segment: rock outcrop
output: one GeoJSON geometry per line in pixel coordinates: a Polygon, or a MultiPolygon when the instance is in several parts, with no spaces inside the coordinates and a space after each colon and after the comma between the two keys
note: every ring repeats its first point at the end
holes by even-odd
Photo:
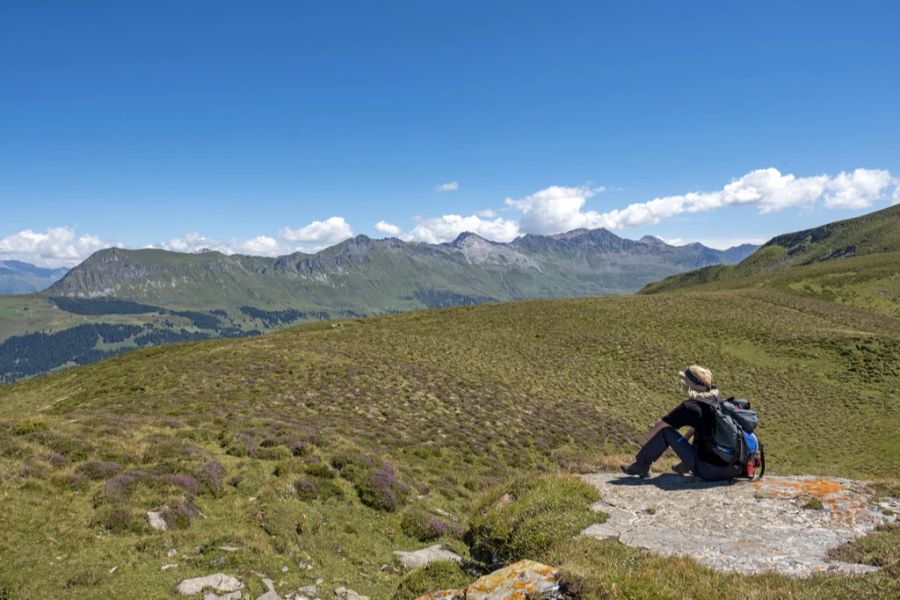
{"type": "Polygon", "coordinates": [[[439,543],[416,551],[405,552],[400,550],[394,552],[401,564],[408,569],[423,567],[435,561],[448,560],[456,562],[462,562],[462,557],[451,551],[443,548],[439,543]]]}
{"type": "Polygon", "coordinates": [[[522,560],[480,578],[465,588],[453,590],[446,590],[430,593],[420,597],[416,600],[526,600],[562,600],[563,596],[559,582],[560,574],[555,568],[529,560],[522,560]]]}
{"type": "Polygon", "coordinates": [[[610,516],[606,522],[588,527],[581,534],[598,538],[617,537],[625,544],[644,548],[660,554],[688,556],[705,565],[721,570],[748,574],[770,571],[796,576],[833,571],[861,574],[877,567],[828,560],[828,550],[868,533],[878,525],[895,519],[900,502],[877,504],[866,484],[849,480],[817,477],[767,477],[757,482],[711,483],[693,477],[665,474],[645,480],[608,473],[585,475],[583,480],[599,488],[604,498],[592,507],[610,516]]]}

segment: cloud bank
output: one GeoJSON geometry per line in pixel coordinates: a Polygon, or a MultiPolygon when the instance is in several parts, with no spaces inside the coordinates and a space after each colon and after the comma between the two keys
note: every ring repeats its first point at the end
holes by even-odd
{"type": "Polygon", "coordinates": [[[40,266],[74,266],[95,251],[113,245],[102,240],[98,236],[89,234],[77,236],[74,229],[69,227],[50,227],[43,233],[27,229],[0,239],[0,259],[22,260],[40,266]]]}
{"type": "MultiPolygon", "coordinates": [[[[374,226],[375,231],[409,241],[435,243],[452,241],[462,232],[469,231],[495,241],[508,242],[523,234],[552,234],[580,228],[604,228],[619,230],[655,224],[672,217],[710,211],[729,206],[751,206],[763,214],[771,214],[790,208],[864,209],[881,200],[900,205],[900,181],[887,170],[859,168],[852,171],[801,177],[772,168],[751,171],[715,190],[664,196],[606,211],[586,209],[588,201],[605,191],[603,187],[585,186],[550,186],[520,198],[505,198],[503,217],[490,208],[469,215],[449,214],[432,217],[414,217],[412,228],[406,231],[393,223],[381,219],[374,226]]],[[[196,252],[210,248],[224,253],[276,256],[298,251],[314,252],[353,237],[353,229],[344,217],[332,216],[297,228],[283,227],[277,237],[259,235],[248,239],[223,241],[195,232],[150,246],[181,252],[196,252]]],[[[113,245],[92,234],[77,235],[72,227],[51,227],[42,233],[28,229],[0,238],[0,259],[17,259],[43,266],[74,266],[95,251],[113,245]]],[[[456,181],[438,185],[444,192],[459,189],[456,181]]]]}

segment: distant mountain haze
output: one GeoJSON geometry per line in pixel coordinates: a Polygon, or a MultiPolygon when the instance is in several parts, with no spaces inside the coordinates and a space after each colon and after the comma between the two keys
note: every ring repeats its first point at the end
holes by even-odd
{"type": "Polygon", "coordinates": [[[61,278],[68,272],[68,268],[43,268],[25,262],[13,260],[0,261],[0,294],[22,294],[40,291],[45,289],[61,278]]]}

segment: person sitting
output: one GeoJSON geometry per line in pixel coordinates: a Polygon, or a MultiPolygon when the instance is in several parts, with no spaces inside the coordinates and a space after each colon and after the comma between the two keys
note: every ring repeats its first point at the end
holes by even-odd
{"type": "Polygon", "coordinates": [[[692,365],[679,372],[683,391],[687,393],[688,398],[663,417],[650,429],[645,442],[638,452],[633,463],[620,467],[624,473],[645,478],[651,475],[651,464],[659,458],[670,446],[682,461],[674,469],[683,474],[690,472],[705,480],[712,481],[729,480],[739,475],[741,466],[728,464],[706,448],[705,440],[711,438],[715,421],[712,403],[719,399],[719,390],[712,382],[711,370],[698,365],[692,365]],[[693,441],[677,432],[681,427],[692,427],[693,441]]]}

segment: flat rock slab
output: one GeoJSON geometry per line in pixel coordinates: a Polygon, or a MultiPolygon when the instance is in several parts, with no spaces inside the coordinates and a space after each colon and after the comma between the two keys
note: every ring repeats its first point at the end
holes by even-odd
{"type": "Polygon", "coordinates": [[[394,553],[405,568],[411,569],[425,566],[433,562],[440,561],[447,561],[462,562],[462,557],[452,551],[445,549],[439,544],[418,550],[406,552],[402,551],[394,551],[394,553]]]}
{"type": "Polygon", "coordinates": [[[876,504],[865,483],[850,480],[818,477],[768,477],[756,482],[714,483],[688,476],[664,474],[644,480],[612,473],[584,475],[584,480],[598,488],[604,498],[591,507],[610,516],[605,523],[589,526],[581,534],[597,538],[617,537],[622,543],[647,549],[660,554],[688,556],[705,565],[721,570],[748,574],[769,571],[798,576],[832,571],[863,573],[878,569],[871,566],[828,560],[827,551],[871,531],[878,525],[895,519],[894,513],[900,510],[900,501],[876,504]],[[804,508],[805,504],[822,507],[804,508]]]}
{"type": "Polygon", "coordinates": [[[183,580],[177,587],[179,593],[186,596],[198,594],[208,589],[211,593],[222,593],[227,594],[237,592],[243,588],[243,584],[240,580],[233,576],[221,573],[217,573],[211,575],[183,580]]]}

